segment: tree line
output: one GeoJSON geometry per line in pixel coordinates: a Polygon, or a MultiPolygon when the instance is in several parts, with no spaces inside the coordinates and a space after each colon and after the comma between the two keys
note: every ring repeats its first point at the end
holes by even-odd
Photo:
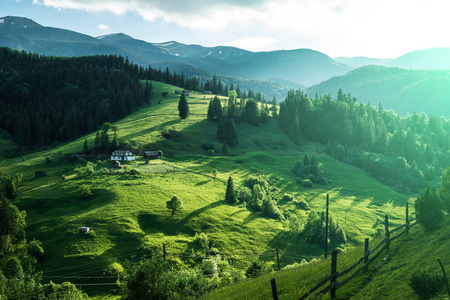
{"type": "Polygon", "coordinates": [[[0,48],[0,128],[10,133],[16,143],[29,148],[34,148],[52,143],[72,140],[88,132],[92,132],[106,122],[112,122],[124,117],[144,104],[149,104],[152,92],[151,84],[141,85],[138,66],[132,64],[121,56],[98,56],[66,58],[47,57],[15,51],[5,48],[0,48]]]}
{"type": "Polygon", "coordinates": [[[313,100],[300,90],[289,92],[284,102],[280,103],[279,122],[280,128],[296,142],[300,144],[308,141],[326,144],[326,151],[338,160],[361,168],[383,183],[393,186],[399,191],[409,193],[416,193],[427,186],[427,182],[437,179],[442,173],[442,166],[450,165],[450,122],[443,117],[433,116],[428,117],[423,113],[415,113],[402,117],[392,111],[385,111],[381,105],[375,106],[358,104],[356,98],[339,90],[336,99],[332,99],[329,94],[321,97],[316,95],[313,100]]]}

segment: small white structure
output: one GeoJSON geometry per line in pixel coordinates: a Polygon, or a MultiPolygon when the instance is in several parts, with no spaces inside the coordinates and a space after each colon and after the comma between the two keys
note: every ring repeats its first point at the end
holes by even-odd
{"type": "Polygon", "coordinates": [[[130,161],[135,160],[135,156],[132,152],[128,151],[125,151],[117,150],[113,152],[111,156],[111,160],[116,161],[130,161]]]}
{"type": "Polygon", "coordinates": [[[83,226],[80,228],[80,232],[82,233],[86,233],[90,231],[90,228],[88,227],[83,226]]]}

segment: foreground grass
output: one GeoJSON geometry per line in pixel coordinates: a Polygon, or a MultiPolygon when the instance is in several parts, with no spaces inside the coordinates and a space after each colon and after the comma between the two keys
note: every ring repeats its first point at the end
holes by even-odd
{"type": "MultiPolygon", "coordinates": [[[[237,206],[230,206],[223,201],[226,181],[231,174],[237,188],[249,176],[263,175],[269,182],[271,195],[286,213],[297,213],[304,222],[308,211],[299,210],[295,203],[280,200],[285,192],[308,202],[311,208],[320,211],[324,210],[326,194],[330,195],[330,211],[344,228],[348,238],[347,247],[356,247],[368,236],[373,236],[377,229],[377,219],[389,215],[394,224],[399,224],[404,218],[404,206],[408,198],[381,184],[358,169],[336,161],[323,152],[324,146],[319,144],[296,146],[279,130],[276,120],[271,120],[267,125],[256,127],[244,124],[237,124],[239,146],[230,148],[231,154],[226,156],[207,156],[201,145],[205,142],[213,142],[219,150],[222,145],[216,141],[217,124],[206,121],[206,114],[209,98],[194,93],[188,98],[191,114],[185,121],[178,118],[177,104],[179,97],[172,94],[176,87],[153,82],[156,97],[150,107],[143,108],[116,123],[119,141],[125,142],[138,153],[148,150],[163,150],[164,161],[157,160],[148,165],[139,155],[137,161],[124,164],[125,170],[138,169],[141,175],[133,176],[123,172],[101,173],[101,168],[110,168],[110,162],[99,154],[95,175],[91,178],[75,175],[75,169],[80,163],[69,164],[64,155],[82,152],[85,138],[92,147],[95,133],[90,134],[75,141],[50,150],[0,162],[0,171],[10,173],[24,173],[15,204],[27,212],[27,238],[41,240],[46,253],[38,268],[44,272],[44,279],[57,282],[68,280],[81,283],[115,283],[114,275],[122,268],[123,262],[162,253],[162,244],[166,245],[168,256],[182,264],[198,265],[200,261],[191,259],[192,253],[202,253],[194,239],[195,233],[207,232],[213,246],[237,269],[244,270],[251,259],[260,258],[275,266],[275,247],[282,250],[280,259],[283,266],[300,261],[302,256],[321,256],[324,250],[317,245],[308,244],[301,237],[286,230],[282,221],[265,218],[259,213],[237,206]],[[331,184],[310,189],[301,187],[291,170],[295,161],[315,152],[331,184]],[[164,205],[175,194],[184,201],[184,209],[172,216],[164,205]],[[77,188],[83,184],[89,185],[93,193],[90,198],[83,200],[77,188]],[[92,232],[82,235],[77,232],[81,226],[91,226],[92,232]],[[47,177],[35,178],[34,171],[46,171],[47,177]],[[161,133],[164,129],[171,133],[171,139],[165,139],[161,133]],[[217,181],[211,176],[214,169],[218,170],[217,181]],[[60,181],[62,172],[67,176],[66,180],[60,181]],[[52,161],[48,164],[45,157],[51,157],[52,161]],[[158,96],[168,91],[168,97],[158,96]]],[[[91,295],[109,290],[111,286],[86,286],[91,295]]]]}

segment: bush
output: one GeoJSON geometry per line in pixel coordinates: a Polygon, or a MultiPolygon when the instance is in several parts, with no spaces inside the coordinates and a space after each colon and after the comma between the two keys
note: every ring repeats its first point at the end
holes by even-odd
{"type": "Polygon", "coordinates": [[[214,156],[215,154],[215,150],[211,149],[207,150],[207,151],[206,155],[209,156],[214,156]]]}
{"type": "Polygon", "coordinates": [[[257,277],[259,276],[270,272],[270,270],[265,264],[265,263],[259,260],[253,260],[250,265],[247,269],[246,272],[246,276],[250,278],[257,277]]]}
{"type": "Polygon", "coordinates": [[[216,150],[214,143],[210,142],[204,142],[201,146],[202,149],[206,151],[211,150],[217,151],[216,150]]]}
{"type": "Polygon", "coordinates": [[[34,240],[30,242],[28,246],[28,252],[31,256],[35,257],[37,261],[41,261],[40,260],[44,254],[44,249],[42,248],[42,244],[41,242],[37,240],[34,240]]]}
{"type": "Polygon", "coordinates": [[[305,210],[309,209],[309,203],[302,199],[300,200],[294,200],[294,204],[295,202],[299,208],[305,210]]]}
{"type": "Polygon", "coordinates": [[[415,206],[416,216],[417,222],[423,226],[426,231],[432,231],[438,229],[442,223],[443,219],[442,207],[437,194],[435,188],[426,187],[428,188],[424,191],[422,191],[420,195],[415,202],[415,206]]]}
{"type": "Polygon", "coordinates": [[[268,196],[263,200],[262,205],[262,210],[264,214],[265,215],[272,218],[278,219],[283,219],[283,216],[277,205],[277,203],[269,196],[268,196]]]}
{"type": "Polygon", "coordinates": [[[238,200],[239,200],[246,203],[251,201],[252,197],[252,193],[250,189],[249,188],[245,186],[241,186],[238,191],[238,200]]]}
{"type": "Polygon", "coordinates": [[[418,269],[410,276],[408,284],[416,293],[421,299],[429,299],[435,296],[443,289],[444,281],[442,277],[438,275],[437,271],[432,271],[429,269],[418,269]]]}
{"type": "Polygon", "coordinates": [[[46,162],[49,163],[53,162],[52,161],[52,158],[49,156],[46,157],[46,162]]]}
{"type": "Polygon", "coordinates": [[[203,259],[201,268],[204,276],[214,276],[218,275],[219,270],[218,269],[217,262],[213,259],[203,259]]]}
{"type": "Polygon", "coordinates": [[[136,169],[131,169],[129,172],[130,175],[136,176],[140,174],[140,172],[136,169]]]}
{"type": "Polygon", "coordinates": [[[81,194],[83,199],[87,199],[90,196],[92,196],[92,193],[90,187],[87,185],[81,185],[79,188],[79,190],[81,194]]]}
{"type": "Polygon", "coordinates": [[[283,196],[282,200],[285,201],[290,201],[294,200],[294,196],[290,195],[292,194],[285,193],[283,196]]]}
{"type": "Polygon", "coordinates": [[[209,247],[210,243],[208,237],[206,233],[199,233],[201,234],[196,233],[194,237],[195,242],[197,242],[199,246],[201,246],[203,249],[205,255],[207,255],[209,252],[209,247]]]}
{"type": "Polygon", "coordinates": [[[4,273],[5,277],[9,279],[14,278],[23,278],[24,275],[22,266],[20,262],[17,257],[12,257],[7,261],[5,266],[4,269],[4,273]]]}
{"type": "Polygon", "coordinates": [[[307,179],[305,179],[301,181],[301,186],[308,188],[313,188],[313,182],[312,184],[311,180],[307,179]]]}

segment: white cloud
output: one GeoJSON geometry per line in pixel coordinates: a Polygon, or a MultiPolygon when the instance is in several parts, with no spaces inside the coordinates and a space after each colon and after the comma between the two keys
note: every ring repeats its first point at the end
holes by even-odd
{"type": "Polygon", "coordinates": [[[226,45],[241,48],[252,51],[260,51],[262,50],[271,48],[271,46],[275,45],[278,41],[277,39],[268,37],[246,37],[248,38],[243,38],[231,41],[226,45]]]}
{"type": "MultiPolygon", "coordinates": [[[[214,40],[222,44],[230,44],[257,50],[258,43],[264,48],[312,48],[326,53],[332,56],[347,55],[381,56],[385,57],[399,55],[411,50],[427,47],[450,46],[450,40],[446,40],[443,31],[450,26],[450,18],[446,15],[448,11],[447,0],[289,0],[250,0],[246,1],[236,0],[118,0],[33,0],[33,3],[64,10],[69,9],[82,10],[90,12],[108,12],[122,16],[129,13],[140,15],[143,19],[157,23],[161,26],[169,24],[177,26],[185,32],[184,36],[207,42],[214,35],[214,40]],[[252,40],[247,37],[257,37],[252,40]]],[[[166,36],[174,32],[165,32],[166,36]]]]}
{"type": "Polygon", "coordinates": [[[111,28],[108,26],[103,24],[99,24],[98,26],[97,24],[97,28],[101,30],[108,30],[111,28]]]}

